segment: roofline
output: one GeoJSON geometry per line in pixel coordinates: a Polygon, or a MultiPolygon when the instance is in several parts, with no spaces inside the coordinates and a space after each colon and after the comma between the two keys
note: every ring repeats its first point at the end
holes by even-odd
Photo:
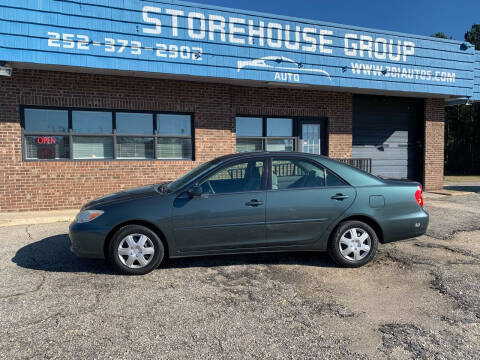
{"type": "Polygon", "coordinates": [[[252,152],[236,153],[224,155],[216,158],[220,160],[221,163],[232,160],[237,160],[246,158],[261,157],[273,157],[271,156],[280,157],[292,157],[315,158],[319,158],[331,160],[336,162],[336,160],[327,156],[318,154],[313,154],[301,152],[289,152],[275,151],[271,152],[267,151],[260,151],[256,152],[252,152]]]}

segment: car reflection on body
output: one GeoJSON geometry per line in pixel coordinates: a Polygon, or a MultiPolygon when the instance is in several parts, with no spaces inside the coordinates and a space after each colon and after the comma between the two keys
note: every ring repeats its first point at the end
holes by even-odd
{"type": "Polygon", "coordinates": [[[379,242],[386,243],[417,236],[426,233],[429,216],[423,209],[422,189],[418,182],[382,179],[326,157],[301,153],[267,153],[229,154],[201,165],[173,182],[143,187],[114,194],[92,201],[85,205],[70,227],[71,249],[77,256],[109,259],[115,268],[125,274],[145,274],[158,267],[164,259],[207,255],[291,251],[327,251],[337,264],[347,267],[357,267],[367,264],[374,257],[379,242]]]}

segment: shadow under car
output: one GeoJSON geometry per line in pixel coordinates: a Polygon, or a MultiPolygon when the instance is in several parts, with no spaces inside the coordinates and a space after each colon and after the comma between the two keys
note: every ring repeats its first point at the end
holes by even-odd
{"type": "MultiPolygon", "coordinates": [[[[11,260],[17,265],[24,268],[54,272],[80,272],[112,275],[116,273],[105,260],[77,258],[69,249],[70,243],[68,234],[58,234],[29,244],[19,249],[11,260]]],[[[274,265],[278,264],[287,265],[297,265],[321,267],[336,267],[326,253],[316,252],[283,252],[281,253],[263,253],[226,255],[193,257],[177,259],[170,259],[160,266],[163,268],[187,268],[229,266],[255,264],[274,265]]]]}

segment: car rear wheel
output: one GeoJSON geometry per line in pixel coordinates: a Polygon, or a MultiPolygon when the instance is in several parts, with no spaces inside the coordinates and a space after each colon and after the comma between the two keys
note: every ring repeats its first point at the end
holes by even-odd
{"type": "Polygon", "coordinates": [[[378,237],[372,227],[365,223],[360,221],[345,221],[338,226],[330,238],[328,249],[330,257],[339,265],[345,267],[359,267],[364,265],[371,261],[375,255],[378,245],[378,237]]]}
{"type": "Polygon", "coordinates": [[[160,265],[164,257],[164,247],[157,234],[148,228],[140,225],[129,225],[121,228],[115,233],[109,247],[109,259],[116,269],[122,273],[129,275],[143,275],[149,273],[160,265]]]}

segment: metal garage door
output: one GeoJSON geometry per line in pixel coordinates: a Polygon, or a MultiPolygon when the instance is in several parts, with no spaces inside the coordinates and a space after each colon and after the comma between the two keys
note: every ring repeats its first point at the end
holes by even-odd
{"type": "Polygon", "coordinates": [[[372,158],[372,173],[378,175],[389,178],[407,178],[417,180],[421,177],[420,171],[422,163],[422,117],[422,102],[416,99],[359,95],[354,97],[353,108],[353,158],[372,158]]]}

